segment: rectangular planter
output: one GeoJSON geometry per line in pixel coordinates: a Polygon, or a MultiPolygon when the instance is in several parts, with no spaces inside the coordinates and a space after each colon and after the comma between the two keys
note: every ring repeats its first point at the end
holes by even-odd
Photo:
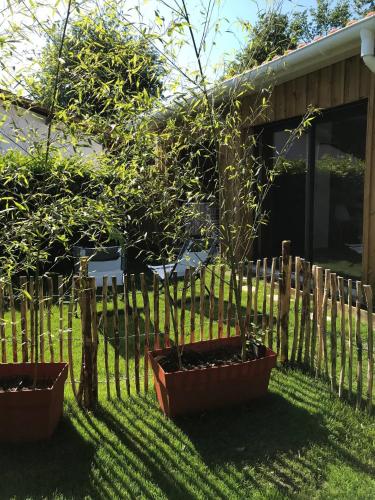
{"type": "MultiPolygon", "coordinates": [[[[63,411],[64,387],[68,372],[68,365],[64,363],[38,363],[38,379],[54,379],[53,387],[46,389],[0,392],[0,442],[28,442],[42,440],[51,437],[59,421],[63,411]]],[[[35,363],[20,363],[18,364],[0,364],[0,379],[19,376],[33,376],[35,363]]]]}
{"type": "MultiPolygon", "coordinates": [[[[170,417],[187,414],[191,414],[222,407],[230,406],[249,401],[263,396],[267,393],[271,369],[276,366],[276,360],[277,356],[274,352],[267,348],[265,357],[236,364],[216,366],[208,368],[166,373],[155,358],[169,352],[170,348],[154,350],[148,354],[153,369],[155,389],[159,403],[163,412],[170,417]]],[[[185,346],[186,349],[204,352],[225,347],[236,347],[241,345],[240,336],[227,338],[196,342],[185,346]]]]}

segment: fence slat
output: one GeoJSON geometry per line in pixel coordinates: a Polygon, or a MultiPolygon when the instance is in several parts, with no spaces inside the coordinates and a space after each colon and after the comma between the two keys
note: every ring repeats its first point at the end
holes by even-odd
{"type": "Polygon", "coordinates": [[[160,348],[159,323],[159,278],[157,274],[153,274],[153,295],[154,293],[153,301],[154,323],[154,343],[155,349],[159,349],[160,348]]]}
{"type": "Polygon", "coordinates": [[[170,301],[170,297],[169,282],[168,273],[165,273],[164,286],[165,297],[164,304],[164,343],[165,347],[170,347],[170,312],[171,306],[170,301]]]}
{"type": "Polygon", "coordinates": [[[291,362],[294,363],[296,359],[298,340],[299,327],[300,321],[299,322],[300,317],[299,313],[300,293],[300,279],[301,261],[300,257],[295,257],[295,283],[294,306],[294,330],[292,346],[291,355],[291,362]]]}
{"type": "Polygon", "coordinates": [[[337,277],[335,273],[331,273],[330,277],[331,295],[331,334],[330,338],[331,344],[331,391],[334,392],[337,390],[337,380],[336,367],[337,345],[336,329],[337,315],[337,277]]]}
{"type": "Polygon", "coordinates": [[[2,281],[0,279],[0,337],[1,347],[2,363],[6,363],[7,361],[7,349],[6,342],[5,329],[4,308],[4,285],[2,281]]]}
{"type": "MultiPolygon", "coordinates": [[[[324,370],[325,376],[328,380],[329,372],[329,360],[327,338],[327,329],[328,303],[330,294],[331,282],[331,274],[330,270],[325,270],[325,279],[323,299],[322,312],[322,327],[321,331],[322,337],[323,352],[324,370]]],[[[331,355],[332,353],[332,344],[331,346],[331,355]]],[[[336,335],[335,338],[336,341],[336,335]]],[[[332,343],[332,337],[331,340],[332,343]]]]}
{"type": "MultiPolygon", "coordinates": [[[[20,279],[20,291],[21,295],[20,302],[21,326],[22,350],[22,358],[23,362],[28,362],[28,333],[27,310],[27,299],[26,295],[27,289],[27,278],[23,276],[20,279]]],[[[53,359],[50,360],[53,361],[53,359]]]]}
{"type": "Polygon", "coordinates": [[[196,270],[192,268],[191,267],[189,271],[190,277],[191,298],[190,317],[190,343],[195,342],[195,310],[196,292],[195,271],[196,270]]]}
{"type": "Polygon", "coordinates": [[[362,348],[361,325],[361,311],[362,289],[362,284],[359,280],[356,283],[356,310],[355,333],[356,337],[357,357],[357,396],[356,403],[357,409],[360,409],[362,405],[362,348]]]}
{"type": "Polygon", "coordinates": [[[215,300],[215,266],[213,266],[211,272],[210,290],[209,301],[209,339],[212,340],[213,338],[213,324],[214,320],[215,300]]]}
{"type": "Polygon", "coordinates": [[[35,346],[35,299],[34,294],[35,290],[34,283],[34,278],[30,277],[29,289],[30,301],[29,313],[30,323],[30,358],[31,362],[35,362],[35,352],[34,354],[35,346]]]}
{"type": "Polygon", "coordinates": [[[75,380],[74,376],[73,353],[73,317],[75,301],[76,277],[73,277],[71,286],[67,321],[68,319],[68,349],[69,371],[71,384],[73,393],[75,398],[77,399],[77,392],[75,380]]]}
{"type": "Polygon", "coordinates": [[[45,308],[44,297],[44,287],[43,280],[40,276],[38,279],[39,283],[39,344],[40,360],[43,364],[45,361],[45,348],[44,327],[44,312],[45,308]]]}
{"type": "Polygon", "coordinates": [[[282,277],[280,293],[281,310],[280,327],[280,360],[282,364],[288,361],[289,340],[288,339],[289,320],[290,298],[291,261],[290,256],[290,240],[286,240],[282,242],[282,262],[281,277],[282,277]]]}
{"type": "MultiPolygon", "coordinates": [[[[316,369],[316,376],[320,376],[321,372],[321,368],[323,353],[323,327],[324,320],[323,319],[324,315],[323,306],[325,296],[328,300],[327,291],[327,287],[324,287],[323,282],[323,269],[319,265],[316,269],[316,280],[315,284],[316,288],[316,307],[317,311],[316,315],[317,325],[317,334],[318,338],[317,340],[318,346],[316,369]]],[[[328,277],[327,272],[329,270],[326,270],[326,278],[328,277]]]]}
{"type": "Polygon", "coordinates": [[[368,357],[367,380],[367,410],[370,414],[372,410],[372,403],[373,381],[374,364],[373,349],[373,298],[372,287],[369,285],[364,285],[364,293],[366,298],[367,310],[367,328],[368,342],[367,349],[368,357]]]}
{"type": "Polygon", "coordinates": [[[318,328],[318,320],[317,322],[318,316],[318,298],[317,275],[317,268],[314,264],[312,267],[312,300],[313,304],[312,311],[312,325],[311,336],[310,361],[310,368],[311,372],[315,372],[316,362],[315,357],[316,353],[316,349],[318,328]]]}
{"type": "Polygon", "coordinates": [[[185,325],[186,303],[186,295],[189,282],[189,271],[187,268],[185,271],[182,291],[181,302],[180,324],[181,336],[181,345],[185,345],[185,325]]]}
{"type": "Polygon", "coordinates": [[[63,333],[64,329],[63,318],[63,296],[64,292],[63,288],[64,284],[62,276],[58,276],[58,293],[59,315],[59,354],[60,362],[62,362],[64,358],[64,342],[63,333]]]}
{"type": "Polygon", "coordinates": [[[248,262],[247,271],[247,295],[246,316],[246,323],[247,333],[251,333],[251,325],[252,303],[252,279],[253,265],[253,261],[248,262]]]}
{"type": "Polygon", "coordinates": [[[238,271],[237,284],[239,291],[239,299],[240,305],[239,309],[237,308],[236,299],[235,302],[235,332],[236,336],[240,336],[240,321],[242,321],[242,295],[243,277],[244,271],[243,264],[241,261],[238,266],[238,271]]]}
{"type": "Polygon", "coordinates": [[[144,314],[145,322],[145,334],[144,357],[144,391],[146,392],[148,391],[149,365],[148,360],[148,356],[150,341],[149,343],[150,333],[150,309],[148,293],[147,286],[144,273],[141,273],[140,278],[141,282],[141,286],[143,301],[144,314]]]}
{"type": "Polygon", "coordinates": [[[352,398],[352,390],[353,368],[353,308],[352,285],[352,281],[350,278],[348,281],[348,340],[349,344],[348,346],[349,350],[348,363],[348,398],[350,402],[352,398]]]}
{"type": "Polygon", "coordinates": [[[346,364],[346,316],[345,297],[344,280],[342,277],[338,277],[338,283],[340,306],[340,347],[341,357],[340,355],[341,362],[339,384],[339,397],[342,398],[344,391],[345,374],[346,364]]]}
{"type": "Polygon", "coordinates": [[[116,394],[117,398],[121,398],[120,375],[119,365],[120,347],[119,325],[118,302],[117,285],[117,281],[116,277],[112,277],[112,290],[113,312],[113,323],[114,348],[115,353],[114,364],[114,372],[115,380],[116,394]]]}
{"type": "Polygon", "coordinates": [[[221,263],[220,268],[220,277],[219,288],[218,311],[218,338],[222,338],[223,336],[224,311],[224,294],[225,272],[225,265],[221,263]]]}
{"type": "Polygon", "coordinates": [[[275,290],[276,270],[277,258],[273,258],[272,261],[271,271],[270,284],[270,290],[269,311],[269,315],[268,338],[268,343],[270,348],[273,349],[273,340],[274,318],[274,300],[275,290]]]}
{"type": "Polygon", "coordinates": [[[256,270],[255,279],[254,296],[253,298],[254,302],[253,309],[254,311],[253,316],[253,320],[255,332],[257,332],[258,322],[258,299],[259,289],[260,275],[260,271],[261,261],[258,259],[256,262],[256,270]]]}
{"type": "Polygon", "coordinates": [[[229,337],[231,336],[231,326],[232,316],[233,296],[233,280],[232,273],[231,271],[230,278],[230,282],[228,295],[227,316],[227,321],[226,336],[229,337]]]}
{"type": "Polygon", "coordinates": [[[50,358],[51,362],[54,362],[54,350],[52,334],[52,316],[53,294],[53,281],[52,277],[48,277],[47,280],[48,297],[47,300],[47,331],[49,343],[50,353],[50,358]]]}
{"type": "Polygon", "coordinates": [[[89,279],[91,296],[90,297],[91,317],[92,339],[92,352],[93,374],[93,404],[95,405],[98,401],[98,376],[97,359],[99,339],[98,334],[97,302],[96,301],[96,279],[93,277],[89,279]]]}
{"type": "Polygon", "coordinates": [[[268,259],[264,257],[263,262],[263,291],[262,312],[262,337],[265,338],[266,331],[268,326],[267,313],[267,283],[268,263],[268,259]]]}
{"type": "MultiPolygon", "coordinates": [[[[129,347],[129,285],[128,276],[124,274],[124,282],[123,286],[124,292],[124,326],[125,348],[125,378],[127,393],[129,397],[131,392],[130,380],[129,347]]],[[[155,278],[153,282],[154,290],[155,288],[155,278]]],[[[155,345],[156,347],[156,340],[155,345]]]]}
{"type": "Polygon", "coordinates": [[[134,335],[134,348],[135,346],[134,355],[135,381],[137,395],[140,393],[140,379],[139,375],[140,361],[140,338],[139,323],[137,303],[135,275],[131,274],[132,303],[133,313],[134,335]]]}
{"type": "MultiPolygon", "coordinates": [[[[102,323],[103,327],[104,347],[104,359],[106,382],[106,386],[107,400],[110,400],[111,396],[110,383],[109,369],[108,348],[108,276],[103,276],[102,299],[102,323]]],[[[125,303],[125,296],[124,301],[125,303]]]]}
{"type": "Polygon", "coordinates": [[[312,280],[311,271],[311,265],[309,262],[303,261],[303,286],[302,309],[300,332],[300,339],[297,360],[302,363],[302,359],[303,345],[304,347],[304,352],[303,361],[305,365],[310,365],[310,359],[311,327],[311,278],[312,280]]]}
{"type": "MultiPolygon", "coordinates": [[[[175,340],[175,344],[178,345],[179,343],[179,330],[178,309],[178,277],[177,272],[173,272],[173,298],[174,306],[173,304],[174,315],[173,324],[175,340]]],[[[203,302],[204,300],[204,295],[203,297],[203,302]]]]}
{"type": "Polygon", "coordinates": [[[14,296],[12,283],[10,282],[8,286],[9,303],[11,315],[11,324],[12,342],[12,346],[13,362],[18,362],[18,355],[17,348],[18,350],[17,341],[17,336],[16,313],[14,297],[14,296]]]}
{"type": "Polygon", "coordinates": [[[206,289],[205,280],[205,267],[202,266],[200,270],[200,340],[202,341],[204,338],[204,333],[205,313],[205,293],[206,289]]]}

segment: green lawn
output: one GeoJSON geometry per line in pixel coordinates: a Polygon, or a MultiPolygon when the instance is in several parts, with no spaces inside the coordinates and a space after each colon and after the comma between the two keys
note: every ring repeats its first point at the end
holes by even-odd
{"type": "MultiPolygon", "coordinates": [[[[350,405],[331,395],[327,384],[297,370],[274,369],[271,380],[269,397],[239,408],[171,421],[161,415],[152,390],[147,395],[134,396],[134,362],[131,358],[132,395],[129,399],[125,394],[123,348],[123,315],[120,319],[121,351],[122,401],[115,399],[113,376],[114,357],[111,343],[110,356],[112,401],[106,402],[105,378],[102,336],[99,348],[100,407],[93,413],[84,413],[76,407],[69,382],[66,386],[65,416],[51,441],[34,445],[17,446],[0,445],[0,498],[216,498],[349,498],[375,498],[375,419],[353,409],[350,405]]],[[[77,378],[80,355],[80,329],[78,317],[74,321],[74,343],[75,371],[77,378]]],[[[58,353],[57,330],[57,309],[53,308],[54,348],[58,353]]],[[[164,304],[161,298],[161,325],[164,317],[164,304]]],[[[185,326],[190,325],[189,302],[185,326]]],[[[197,300],[197,329],[199,325],[199,309],[197,300]]],[[[207,336],[208,317],[206,312],[205,332],[207,336]]],[[[291,314],[291,333],[294,319],[291,314]]],[[[140,308],[142,329],[143,314],[140,308]]],[[[138,303],[141,308],[141,295],[138,303]]]]}

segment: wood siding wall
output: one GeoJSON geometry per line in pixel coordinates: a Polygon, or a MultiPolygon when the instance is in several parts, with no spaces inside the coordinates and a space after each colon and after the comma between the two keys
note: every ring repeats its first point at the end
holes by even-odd
{"type": "MultiPolygon", "coordinates": [[[[265,116],[259,118],[254,125],[259,125],[304,115],[309,105],[325,109],[347,104],[364,99],[368,99],[368,109],[366,147],[366,164],[364,198],[363,231],[363,281],[375,285],[375,138],[375,75],[371,74],[358,55],[341,61],[337,63],[301,77],[276,86],[273,91],[271,98],[271,105],[265,116]]],[[[254,99],[250,96],[243,99],[242,113],[245,117],[249,112],[249,106],[253,105],[254,99]]]]}

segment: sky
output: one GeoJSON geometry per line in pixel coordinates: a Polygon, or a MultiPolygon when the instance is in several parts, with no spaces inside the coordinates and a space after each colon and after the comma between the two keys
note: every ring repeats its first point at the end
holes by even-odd
{"type": "MultiPolygon", "coordinates": [[[[213,80],[222,73],[224,61],[233,59],[235,54],[246,42],[246,34],[242,29],[239,20],[244,19],[253,23],[257,20],[257,11],[266,9],[275,4],[270,0],[256,1],[252,0],[218,0],[212,15],[211,29],[208,34],[206,48],[204,52],[205,70],[209,80],[213,80]],[[215,31],[218,20],[219,28],[215,31]]],[[[41,32],[45,24],[55,19],[64,17],[68,0],[0,0],[0,37],[12,23],[27,26],[38,25],[41,32]],[[31,15],[29,7],[34,4],[39,5],[36,11],[36,19],[31,15]]],[[[117,3],[122,6],[124,11],[129,19],[139,21],[139,11],[142,15],[142,22],[153,25],[156,30],[155,21],[155,10],[164,20],[165,25],[158,28],[162,31],[171,19],[171,11],[159,0],[121,0],[117,3]]],[[[12,58],[12,64],[1,70],[0,65],[0,84],[6,79],[4,73],[10,70],[23,68],[27,63],[34,64],[36,59],[35,55],[41,48],[45,42],[43,37],[36,35],[31,29],[17,46],[12,58]]],[[[204,16],[202,12],[208,7],[210,0],[185,0],[198,41],[201,37],[204,16]]],[[[178,47],[177,38],[172,45],[175,45],[175,60],[178,66],[184,69],[198,68],[191,43],[178,47]]],[[[310,7],[315,4],[315,0],[284,0],[282,7],[284,12],[310,7]]],[[[175,0],[164,0],[172,6],[175,0]]],[[[106,0],[96,0],[101,2],[106,0]]]]}

